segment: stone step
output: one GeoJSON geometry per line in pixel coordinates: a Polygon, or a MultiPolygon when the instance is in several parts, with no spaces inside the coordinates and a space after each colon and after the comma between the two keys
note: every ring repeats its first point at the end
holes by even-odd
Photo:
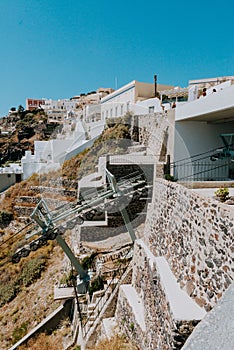
{"type": "Polygon", "coordinates": [[[120,295],[128,304],[131,308],[133,314],[136,321],[140,327],[142,331],[146,331],[146,327],[144,317],[144,305],[142,300],[138,294],[133,286],[129,284],[125,284],[120,286],[120,295]]]}
{"type": "Polygon", "coordinates": [[[171,270],[169,265],[167,261],[164,257],[155,257],[148,248],[142,240],[138,240],[137,242],[144,250],[148,257],[151,264],[156,264],[156,268],[160,276],[160,279],[170,306],[171,311],[175,320],[185,320],[189,321],[194,320],[201,320],[206,315],[206,311],[197,304],[186,292],[181,289],[179,284],[175,276],[171,270]]]}
{"type": "Polygon", "coordinates": [[[88,311],[91,310],[95,309],[96,305],[96,303],[90,303],[88,306],[88,311]]]}
{"type": "Polygon", "coordinates": [[[110,339],[116,334],[116,330],[118,329],[117,323],[114,317],[110,317],[112,318],[106,318],[102,320],[101,327],[101,339],[110,339]]]}

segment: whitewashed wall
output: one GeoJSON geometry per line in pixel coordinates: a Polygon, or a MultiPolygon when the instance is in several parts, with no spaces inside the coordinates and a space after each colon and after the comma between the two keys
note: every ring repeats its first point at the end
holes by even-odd
{"type": "Polygon", "coordinates": [[[216,93],[205,96],[207,97],[197,99],[197,100],[189,102],[190,103],[179,104],[176,109],[175,119],[176,121],[188,119],[192,119],[193,117],[208,114],[208,113],[221,111],[225,109],[234,108],[234,85],[230,85],[232,86],[227,87],[222,90],[216,92],[216,93]]]}

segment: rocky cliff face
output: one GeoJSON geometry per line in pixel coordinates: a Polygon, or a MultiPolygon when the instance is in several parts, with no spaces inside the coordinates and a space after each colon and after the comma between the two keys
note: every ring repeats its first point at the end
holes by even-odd
{"type": "Polygon", "coordinates": [[[55,123],[47,123],[47,117],[43,110],[29,112],[29,111],[16,112],[12,113],[7,117],[0,119],[0,165],[3,165],[9,161],[14,162],[20,160],[23,155],[24,155],[26,150],[34,151],[34,140],[47,140],[55,131],[59,124],[55,123]]]}

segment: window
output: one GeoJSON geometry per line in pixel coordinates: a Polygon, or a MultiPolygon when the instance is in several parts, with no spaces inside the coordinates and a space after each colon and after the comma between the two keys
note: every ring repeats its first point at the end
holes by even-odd
{"type": "Polygon", "coordinates": [[[123,105],[121,105],[121,115],[123,115],[123,105]]]}
{"type": "Polygon", "coordinates": [[[110,111],[110,117],[112,117],[112,108],[110,111]]]}
{"type": "Polygon", "coordinates": [[[118,114],[118,107],[115,107],[115,116],[119,115],[118,114]]]}
{"type": "Polygon", "coordinates": [[[154,113],[154,106],[150,106],[149,109],[149,113],[154,113]]]}

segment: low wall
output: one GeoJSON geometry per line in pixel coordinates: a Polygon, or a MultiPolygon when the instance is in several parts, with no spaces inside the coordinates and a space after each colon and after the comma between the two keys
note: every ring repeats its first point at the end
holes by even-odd
{"type": "Polygon", "coordinates": [[[40,333],[43,332],[51,333],[61,322],[61,320],[69,316],[71,309],[72,301],[71,299],[66,301],[58,308],[39,324],[25,336],[21,339],[8,350],[17,350],[20,345],[27,343],[31,338],[40,333]]]}
{"type": "Polygon", "coordinates": [[[44,193],[42,194],[49,193],[58,194],[69,197],[77,197],[77,191],[75,190],[67,190],[64,188],[63,187],[59,188],[55,187],[39,186],[31,186],[30,189],[31,190],[35,192],[35,194],[39,194],[44,193]]]}
{"type": "Polygon", "coordinates": [[[159,161],[166,162],[166,154],[170,154],[173,155],[174,131],[174,111],[169,111],[166,113],[158,113],[153,116],[149,114],[147,115],[135,116],[135,123],[137,123],[138,128],[139,132],[138,139],[140,143],[147,147],[147,154],[151,154],[157,156],[159,161]]]}
{"type": "Polygon", "coordinates": [[[145,242],[155,256],[164,256],[167,260],[170,266],[181,286],[197,303],[208,311],[216,304],[218,300],[231,283],[234,277],[234,269],[232,260],[234,249],[233,241],[234,235],[234,212],[233,208],[211,199],[200,196],[196,193],[178,184],[161,179],[157,179],[154,185],[154,192],[152,204],[147,216],[145,231],[145,242]]]}
{"type": "Polygon", "coordinates": [[[12,173],[8,174],[0,174],[0,192],[2,192],[6,190],[8,188],[16,183],[16,174],[12,173]]]}
{"type": "MultiPolygon", "coordinates": [[[[121,333],[125,334],[142,350],[154,350],[158,349],[163,350],[180,349],[200,319],[195,317],[193,312],[189,312],[184,317],[184,311],[174,312],[168,296],[168,292],[165,288],[156,258],[144,248],[140,241],[136,241],[134,249],[133,268],[132,283],[125,292],[126,287],[120,288],[119,295],[115,317],[118,323],[121,333]]],[[[179,299],[175,297],[176,303],[180,305],[181,309],[185,308],[179,299]]],[[[176,287],[173,283],[173,289],[176,295],[176,287]]],[[[185,304],[189,308],[190,303],[186,301],[185,304]]]]}
{"type": "Polygon", "coordinates": [[[35,207],[28,206],[30,207],[19,206],[15,205],[14,207],[14,211],[17,216],[20,217],[29,217],[32,213],[35,208],[35,207]]]}

